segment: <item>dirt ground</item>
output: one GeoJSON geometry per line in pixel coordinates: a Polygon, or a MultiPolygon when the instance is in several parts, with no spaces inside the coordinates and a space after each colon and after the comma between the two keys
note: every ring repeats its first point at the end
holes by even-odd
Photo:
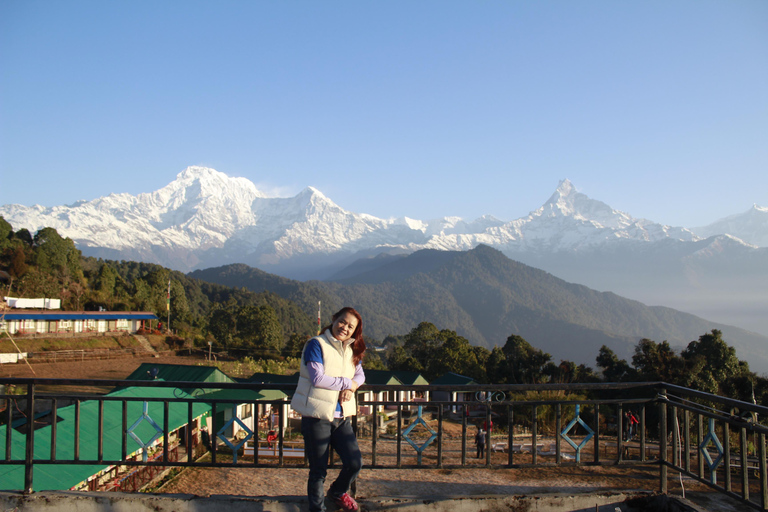
{"type": "MultiPolygon", "coordinates": [[[[363,499],[386,496],[456,496],[510,494],[583,493],[611,490],[636,490],[659,491],[659,475],[657,466],[634,467],[624,466],[584,466],[489,469],[478,467],[475,459],[468,455],[468,463],[475,467],[458,469],[363,469],[357,482],[357,496],[363,499]]],[[[264,468],[195,468],[183,470],[158,491],[165,493],[180,493],[200,495],[297,496],[305,495],[308,468],[297,467],[280,469],[264,468]]],[[[152,356],[57,363],[35,363],[31,369],[25,363],[0,365],[0,377],[30,377],[64,379],[123,379],[143,363],[196,365],[205,363],[205,359],[165,355],[158,357],[152,356]]],[[[720,496],[692,479],[686,478],[681,481],[675,473],[670,470],[669,493],[681,497],[684,485],[686,497],[708,510],[738,511],[744,509],[734,500],[720,496]]],[[[459,463],[461,426],[453,425],[445,433],[444,463],[459,463]]],[[[393,445],[381,439],[377,449],[379,464],[391,464],[394,458],[393,445]]],[[[365,462],[370,463],[370,441],[361,439],[361,448],[365,454],[365,462]]],[[[415,457],[405,458],[410,447],[403,444],[404,464],[416,463],[415,457]]],[[[504,463],[507,453],[493,453],[493,463],[504,463]]],[[[333,481],[338,470],[331,468],[326,485],[333,481]]],[[[434,464],[433,455],[424,459],[424,464],[434,464]]],[[[468,453],[474,448],[468,439],[468,453]]]]}
{"type": "Polygon", "coordinates": [[[102,379],[123,380],[143,363],[191,365],[205,364],[205,359],[201,358],[164,355],[157,357],[148,355],[136,357],[124,357],[109,359],[99,359],[61,363],[45,362],[35,362],[30,365],[24,363],[6,364],[0,365],[0,377],[33,378],[76,379],[102,379]]]}

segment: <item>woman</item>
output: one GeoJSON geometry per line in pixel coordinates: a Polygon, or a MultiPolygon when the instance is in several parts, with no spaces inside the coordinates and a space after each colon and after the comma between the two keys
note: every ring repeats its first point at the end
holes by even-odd
{"type": "Polygon", "coordinates": [[[362,333],[363,325],[361,315],[352,307],[345,307],[332,316],[332,324],[323,329],[322,334],[309,340],[305,346],[301,358],[299,382],[291,403],[292,408],[302,415],[302,433],[310,468],[307,489],[310,512],[325,511],[324,486],[331,447],[338,453],[342,463],[342,468],[337,478],[330,487],[328,496],[345,511],[349,512],[358,510],[358,505],[348,493],[350,486],[357,476],[362,466],[362,458],[350,420],[356,413],[355,391],[365,380],[361,362],[366,348],[362,333]]]}

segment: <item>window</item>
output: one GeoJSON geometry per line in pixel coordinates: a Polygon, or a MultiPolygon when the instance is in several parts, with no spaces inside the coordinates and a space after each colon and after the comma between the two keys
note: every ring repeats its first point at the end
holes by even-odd
{"type": "Polygon", "coordinates": [[[125,330],[125,331],[129,330],[129,320],[127,319],[118,319],[116,322],[116,329],[119,330],[125,330]]]}
{"type": "Polygon", "coordinates": [[[247,419],[251,417],[253,413],[253,409],[252,404],[244,404],[242,407],[242,411],[241,413],[242,419],[247,419]]]}

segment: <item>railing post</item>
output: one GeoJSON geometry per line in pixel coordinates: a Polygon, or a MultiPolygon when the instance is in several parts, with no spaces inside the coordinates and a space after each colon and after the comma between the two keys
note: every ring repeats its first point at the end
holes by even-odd
{"type": "Polygon", "coordinates": [[[442,444],[443,440],[443,412],[442,408],[438,408],[438,426],[437,449],[437,467],[442,469],[443,465],[443,448],[442,444]]]}
{"type": "MultiPolygon", "coordinates": [[[[402,436],[402,405],[398,403],[397,408],[397,428],[396,441],[397,443],[396,448],[396,452],[397,456],[396,459],[398,469],[402,466],[401,456],[402,436]]],[[[443,407],[440,404],[439,407],[443,407]]]]}
{"type": "Polygon", "coordinates": [[[491,462],[491,438],[492,428],[491,401],[489,400],[486,404],[486,421],[485,419],[486,433],[485,460],[486,466],[489,466],[491,462]]]}
{"type": "Polygon", "coordinates": [[[533,404],[532,409],[532,443],[531,445],[532,463],[535,466],[537,463],[537,454],[538,456],[537,447],[538,428],[537,413],[537,406],[533,404]]]}
{"type": "Polygon", "coordinates": [[[660,391],[660,397],[659,406],[660,410],[659,431],[659,453],[660,475],[660,491],[663,495],[668,493],[668,477],[667,454],[667,398],[666,389],[662,388],[660,391]]]}
{"type": "Polygon", "coordinates": [[[758,452],[759,460],[760,476],[761,498],[761,503],[763,510],[768,510],[768,478],[766,460],[766,437],[764,433],[760,433],[758,437],[759,439],[758,452]]]}
{"type": "Polygon", "coordinates": [[[25,466],[25,493],[29,494],[33,492],[34,449],[34,388],[34,384],[30,383],[27,388],[27,434],[26,443],[25,466]]]}
{"type": "Polygon", "coordinates": [[[644,403],[641,408],[640,415],[640,458],[641,462],[645,462],[647,457],[646,448],[646,407],[644,403]]]}
{"type": "Polygon", "coordinates": [[[461,465],[466,467],[467,434],[467,425],[468,409],[468,405],[465,403],[462,407],[462,428],[461,451],[461,465]]]}
{"type": "Polygon", "coordinates": [[[690,423],[691,417],[690,412],[687,408],[684,412],[684,444],[685,460],[684,467],[685,471],[690,473],[691,469],[691,440],[690,423]]]}
{"type": "Polygon", "coordinates": [[[600,404],[596,403],[594,409],[594,429],[595,433],[594,438],[594,461],[596,464],[599,463],[600,458],[599,454],[600,440],[600,423],[599,419],[600,409],[600,404]]]}
{"type": "Polygon", "coordinates": [[[725,491],[732,492],[731,462],[730,430],[729,423],[725,420],[723,423],[723,449],[724,459],[723,457],[724,465],[725,479],[724,483],[725,491]]]}
{"type": "Polygon", "coordinates": [[[748,501],[750,498],[748,460],[748,444],[746,428],[742,427],[740,429],[740,440],[741,462],[742,495],[743,499],[748,501]]]}
{"type": "Polygon", "coordinates": [[[508,463],[509,467],[513,467],[513,455],[514,451],[513,447],[514,443],[514,413],[513,406],[511,403],[508,407],[508,463]]]}
{"type": "Polygon", "coordinates": [[[620,463],[623,459],[623,445],[624,429],[623,404],[619,403],[617,406],[617,463],[620,463]]]}
{"type": "MultiPolygon", "coordinates": [[[[372,414],[371,421],[371,442],[372,450],[371,459],[371,463],[374,467],[377,462],[377,447],[379,424],[378,426],[379,418],[378,411],[379,405],[371,405],[372,414]]],[[[375,399],[376,394],[372,392],[372,395],[375,399]]]]}
{"type": "Polygon", "coordinates": [[[555,410],[555,444],[556,464],[561,465],[561,438],[562,424],[561,417],[562,413],[561,408],[561,403],[557,402],[555,410]]]}

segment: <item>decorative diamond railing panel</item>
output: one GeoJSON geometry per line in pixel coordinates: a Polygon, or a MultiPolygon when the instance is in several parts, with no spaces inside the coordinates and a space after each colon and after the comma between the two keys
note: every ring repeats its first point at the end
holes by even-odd
{"type": "Polygon", "coordinates": [[[163,435],[163,431],[149,415],[148,410],[148,402],[143,402],[143,413],[127,430],[127,434],[129,434],[140,447],[142,450],[142,458],[143,462],[147,462],[148,458],[148,448],[158,439],[163,435]],[[156,433],[148,442],[144,443],[134,431],[143,421],[146,421],[155,429],[156,433]]]}
{"type": "Polygon", "coordinates": [[[580,406],[578,403],[575,407],[575,416],[563,430],[559,435],[574,448],[576,453],[576,462],[579,463],[582,449],[591,439],[594,435],[594,431],[580,418],[580,406]],[[566,435],[576,424],[580,424],[587,432],[587,436],[578,445],[566,435]]]}
{"type": "Polygon", "coordinates": [[[422,454],[437,437],[437,433],[430,427],[422,417],[423,409],[421,405],[418,408],[417,419],[406,428],[403,432],[402,437],[413,447],[417,454],[417,463],[421,465],[422,459],[422,454]],[[414,428],[420,424],[432,435],[421,445],[418,445],[411,439],[409,435],[414,428]]]}
{"type": "Polygon", "coordinates": [[[715,432],[715,422],[714,418],[708,418],[708,432],[703,438],[699,446],[699,451],[706,462],[710,472],[710,481],[713,485],[717,483],[716,472],[717,468],[722,461],[724,456],[724,451],[721,443],[715,432]],[[716,451],[717,449],[718,456],[713,460],[707,447],[710,442],[714,444],[716,451]]]}
{"type": "MultiPolygon", "coordinates": [[[[237,463],[237,455],[240,448],[246,444],[249,439],[254,435],[253,431],[244,424],[237,416],[233,416],[217,433],[217,437],[223,441],[232,451],[233,455],[233,463],[237,463]],[[248,433],[238,444],[234,444],[223,434],[227,429],[232,426],[235,422],[244,430],[248,433]]],[[[256,450],[258,450],[257,446],[256,450]]]]}

